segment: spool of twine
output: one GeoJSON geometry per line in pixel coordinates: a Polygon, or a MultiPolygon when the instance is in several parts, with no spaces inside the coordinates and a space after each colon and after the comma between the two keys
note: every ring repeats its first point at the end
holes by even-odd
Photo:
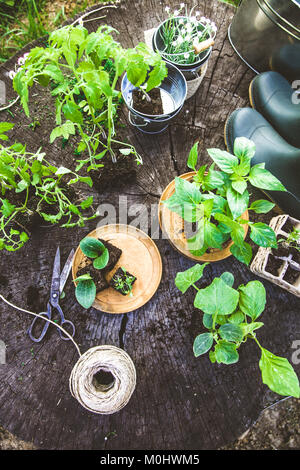
{"type": "Polygon", "coordinates": [[[134,364],[128,354],[123,350],[111,345],[102,345],[90,349],[82,355],[74,367],[70,377],[69,384],[71,393],[83,407],[92,412],[100,414],[111,414],[120,410],[128,403],[136,385],[136,372],[134,364]],[[111,383],[105,385],[97,382],[96,373],[103,372],[111,374],[112,379],[111,383]]]}
{"type": "Polygon", "coordinates": [[[86,409],[91,412],[99,414],[112,414],[122,409],[129,401],[136,386],[136,370],[133,362],[129,355],[123,350],[112,345],[101,345],[90,349],[82,355],[78,345],[67,331],[58,324],[34,312],[18,307],[0,295],[1,299],[10,306],[18,310],[40,318],[45,321],[48,321],[64,332],[64,333],[74,344],[80,357],[73,369],[69,381],[70,392],[75,399],[86,409]],[[102,373],[104,373],[111,378],[109,383],[102,383],[96,376],[102,373]]]}

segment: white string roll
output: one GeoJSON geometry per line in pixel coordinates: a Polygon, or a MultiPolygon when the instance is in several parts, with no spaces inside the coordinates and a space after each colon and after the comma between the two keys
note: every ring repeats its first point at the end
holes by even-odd
{"type": "Polygon", "coordinates": [[[99,414],[112,414],[122,409],[129,401],[136,385],[136,370],[133,362],[129,355],[123,350],[111,345],[101,345],[90,349],[82,355],[78,345],[67,331],[58,324],[47,318],[41,315],[19,307],[10,302],[0,294],[0,299],[13,308],[41,319],[49,322],[64,332],[74,344],[80,357],[73,369],[69,381],[70,391],[73,397],[86,409],[91,412],[99,414]],[[111,374],[113,378],[110,384],[100,384],[94,376],[101,371],[111,374]]]}
{"type": "Polygon", "coordinates": [[[99,414],[112,414],[122,409],[128,403],[136,385],[136,372],[134,364],[129,355],[123,350],[111,345],[102,345],[90,349],[82,355],[72,370],[69,383],[71,393],[83,407],[92,412],[99,414]],[[112,383],[108,385],[99,384],[95,379],[95,375],[101,371],[109,373],[114,377],[112,383]]]}

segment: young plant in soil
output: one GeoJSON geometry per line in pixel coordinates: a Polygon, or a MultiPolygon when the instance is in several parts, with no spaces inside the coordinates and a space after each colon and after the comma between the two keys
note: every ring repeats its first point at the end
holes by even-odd
{"type": "Polygon", "coordinates": [[[255,153],[255,143],[241,136],[234,141],[234,155],[222,150],[214,148],[207,150],[214,163],[208,168],[206,164],[196,170],[198,158],[198,142],[193,146],[190,152],[187,163],[188,167],[196,172],[191,183],[179,177],[175,181],[175,193],[167,200],[163,202],[169,210],[178,214],[186,221],[197,224],[197,234],[188,239],[189,251],[196,256],[201,256],[211,248],[222,249],[231,239],[234,243],[230,248],[231,253],[240,261],[248,265],[252,257],[252,248],[244,239],[244,224],[248,224],[250,228],[250,239],[259,246],[277,248],[276,234],[267,224],[259,222],[255,223],[242,218],[242,214],[247,210],[257,213],[267,213],[274,207],[273,203],[263,199],[254,201],[249,206],[249,199],[248,182],[257,188],[269,190],[287,191],[277,178],[264,168],[264,164],[257,164],[251,167],[250,163],[255,153]],[[215,163],[221,171],[214,170],[215,163]]]}
{"type": "Polygon", "coordinates": [[[194,12],[195,8],[194,6],[189,13],[188,10],[184,3],[182,3],[179,9],[170,14],[170,7],[164,8],[169,15],[169,18],[161,29],[160,35],[164,45],[164,47],[160,52],[163,58],[171,61],[180,65],[188,64],[192,64],[198,60],[198,57],[195,53],[195,48],[198,48],[201,43],[215,37],[217,28],[214,22],[207,18],[203,17],[200,18],[200,14],[198,11],[194,12]]]}
{"type": "Polygon", "coordinates": [[[192,286],[197,292],[194,302],[195,307],[203,312],[203,325],[208,331],[197,336],[194,341],[193,350],[196,357],[209,352],[209,357],[212,363],[224,364],[228,365],[238,362],[239,358],[238,348],[250,338],[255,342],[261,351],[261,357],[259,363],[263,382],[274,392],[286,396],[300,397],[300,391],[298,378],[292,366],[286,358],[277,356],[262,347],[256,336],[256,331],[264,325],[262,322],[256,321],[265,309],[266,299],[266,293],[263,284],[259,281],[251,281],[244,285],[240,285],[237,290],[233,288],[234,278],[231,273],[225,272],[219,278],[215,278],[211,284],[205,288],[199,288],[196,284],[202,277],[204,268],[209,263],[197,264],[185,271],[177,273],[175,284],[183,294],[192,286]]]}
{"type": "MultiPolygon", "coordinates": [[[[0,177],[1,194],[0,199],[1,203],[0,212],[0,248],[9,251],[15,251],[22,247],[29,238],[27,231],[24,225],[36,213],[46,221],[54,224],[64,220],[63,227],[84,226],[85,221],[97,216],[85,217],[81,211],[89,208],[93,202],[93,198],[89,197],[79,203],[72,202],[69,195],[70,186],[78,182],[83,182],[91,185],[90,177],[81,177],[76,173],[62,166],[58,168],[48,162],[45,158],[45,153],[38,151],[34,153],[28,152],[25,146],[19,143],[6,147],[0,144],[0,177]]],[[[10,123],[2,122],[0,126],[0,140],[9,140],[6,134],[14,125],[10,123]]]]}
{"type": "Polygon", "coordinates": [[[116,272],[112,278],[110,282],[110,285],[116,290],[125,296],[129,295],[131,298],[133,295],[132,290],[134,282],[136,281],[136,277],[131,274],[127,272],[125,268],[121,267],[116,272]]]}
{"type": "MultiPolygon", "coordinates": [[[[87,272],[77,277],[74,282],[77,282],[75,293],[76,298],[80,305],[87,309],[91,307],[95,300],[97,291],[96,281],[100,281],[99,276],[97,280],[95,278],[94,270],[98,270],[100,271],[108,265],[109,259],[109,251],[101,241],[92,237],[87,237],[80,241],[80,249],[86,257],[93,260],[91,264],[86,267],[87,272]]],[[[103,288],[107,287],[107,282],[103,283],[103,288]]]]}
{"type": "Polygon", "coordinates": [[[142,42],[132,49],[125,49],[113,38],[112,33],[118,31],[108,26],[100,26],[96,32],[88,33],[87,29],[82,26],[69,25],[50,33],[48,47],[37,47],[32,49],[26,59],[25,64],[13,79],[14,88],[20,96],[25,113],[29,116],[28,102],[29,98],[29,88],[36,82],[45,87],[50,87],[56,106],[56,125],[50,136],[50,143],[59,137],[68,138],[78,132],[81,139],[77,148],[77,152],[87,152],[87,158],[79,159],[76,171],[88,164],[87,171],[94,170],[103,166],[101,161],[108,151],[111,155],[112,160],[116,162],[115,148],[118,147],[121,154],[135,156],[138,163],[141,163],[141,158],[131,144],[121,142],[115,138],[115,122],[121,99],[121,94],[117,87],[118,80],[126,70],[128,78],[133,85],[137,87],[145,86],[145,93],[160,85],[161,81],[167,76],[167,67],[159,55],[150,51],[146,45],[142,42]]]}
{"type": "Polygon", "coordinates": [[[278,244],[282,244],[284,248],[285,247],[296,250],[299,254],[300,252],[300,230],[294,227],[288,234],[288,238],[284,238],[278,239],[278,244]]]}

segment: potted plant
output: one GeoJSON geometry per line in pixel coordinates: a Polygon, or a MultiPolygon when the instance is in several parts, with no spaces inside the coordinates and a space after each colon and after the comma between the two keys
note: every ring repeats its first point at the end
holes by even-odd
{"type": "Polygon", "coordinates": [[[255,332],[265,324],[257,320],[265,309],[266,299],[266,293],[263,284],[259,281],[251,281],[244,285],[240,285],[237,289],[233,289],[234,278],[231,273],[226,272],[213,280],[211,284],[204,288],[199,288],[196,284],[203,275],[203,271],[207,263],[201,265],[197,264],[185,271],[177,273],[175,284],[183,294],[192,286],[197,290],[193,305],[203,313],[202,320],[204,327],[207,331],[198,335],[194,340],[193,349],[195,358],[209,352],[210,362],[229,365],[239,361],[239,347],[249,339],[254,340],[261,352],[261,357],[259,363],[263,381],[273,392],[286,396],[300,397],[300,390],[298,378],[292,366],[286,358],[277,356],[262,347],[255,332]]]}
{"type": "Polygon", "coordinates": [[[263,222],[251,222],[248,217],[248,210],[257,213],[268,213],[275,205],[267,200],[256,200],[249,204],[248,182],[257,188],[281,191],[286,190],[277,178],[264,168],[264,164],[258,164],[251,167],[250,163],[255,153],[255,143],[241,136],[234,141],[234,155],[222,150],[214,148],[207,150],[214,163],[208,169],[206,164],[196,170],[198,158],[198,142],[193,146],[188,157],[187,166],[194,171],[175,179],[164,191],[161,197],[159,205],[159,219],[162,230],[166,233],[171,242],[180,252],[193,259],[207,261],[215,261],[226,258],[232,254],[240,261],[248,265],[252,257],[252,247],[244,240],[248,226],[250,230],[250,237],[253,242],[260,246],[277,248],[276,234],[273,229],[263,222]],[[184,221],[195,225],[192,236],[188,236],[188,228],[184,221]],[[219,167],[220,171],[214,169],[215,164],[219,167]]]}
{"type": "Polygon", "coordinates": [[[141,158],[130,143],[122,142],[115,138],[116,132],[115,127],[118,110],[122,101],[117,82],[126,69],[128,78],[134,86],[140,86],[147,80],[147,92],[158,86],[167,74],[166,66],[158,54],[154,53],[143,44],[131,49],[124,49],[111,35],[118,32],[107,25],[100,26],[96,32],[89,33],[82,25],[69,25],[52,32],[49,37],[47,47],[35,47],[26,55],[24,65],[22,65],[13,79],[14,88],[20,96],[25,113],[29,117],[29,89],[35,83],[50,88],[56,107],[56,127],[51,131],[50,142],[61,137],[67,139],[72,135],[78,134],[80,139],[76,151],[82,157],[77,160],[77,172],[85,165],[88,171],[95,170],[103,167],[103,158],[110,154],[113,161],[116,162],[118,154],[135,156],[137,162],[141,164],[141,158]]]}
{"type": "Polygon", "coordinates": [[[270,227],[273,228],[277,238],[277,248],[266,248],[260,247],[256,255],[251,264],[250,269],[256,274],[267,279],[272,282],[287,290],[300,298],[300,221],[293,218],[288,215],[281,215],[273,218],[270,223],[270,227]]]}
{"type": "Polygon", "coordinates": [[[217,29],[215,23],[203,16],[201,16],[199,11],[195,11],[195,6],[188,12],[188,7],[182,2],[179,8],[172,13],[168,6],[165,9],[169,17],[158,26],[153,35],[152,42],[153,49],[158,52],[165,61],[176,66],[184,75],[187,81],[188,87],[188,91],[187,98],[190,98],[197,90],[206,72],[207,66],[207,62],[211,54],[217,29]]]}
{"type": "Polygon", "coordinates": [[[168,74],[162,81],[159,87],[151,88],[151,80],[149,79],[146,83],[136,87],[130,80],[128,73],[124,75],[121,86],[122,95],[129,110],[129,119],[132,125],[136,127],[143,132],[152,134],[159,133],[166,129],[172,120],[181,110],[185,100],[187,92],[187,88],[186,81],[183,75],[174,65],[166,63],[168,74]]]}
{"type": "MultiPolygon", "coordinates": [[[[7,146],[0,144],[0,184],[1,188],[0,207],[0,248],[9,251],[15,251],[21,248],[29,238],[30,232],[36,223],[38,218],[50,223],[61,223],[63,227],[84,226],[85,221],[96,217],[96,213],[89,216],[84,215],[84,211],[91,207],[93,202],[92,196],[79,199],[72,186],[78,182],[87,183],[90,187],[92,183],[90,177],[83,177],[63,166],[56,167],[48,162],[41,151],[32,152],[27,151],[25,146],[19,143],[14,143],[13,145],[7,146]]],[[[6,133],[15,125],[11,123],[4,122],[0,124],[0,140],[8,140],[6,133]]]]}

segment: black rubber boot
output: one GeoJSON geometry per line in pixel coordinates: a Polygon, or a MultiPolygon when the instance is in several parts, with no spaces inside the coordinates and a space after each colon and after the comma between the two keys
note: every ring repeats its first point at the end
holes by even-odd
{"type": "Polygon", "coordinates": [[[282,183],[289,192],[269,191],[264,191],[284,212],[300,220],[300,149],[294,147],[287,143],[258,112],[250,108],[242,108],[236,110],[231,114],[226,123],[224,132],[226,144],[229,152],[233,154],[234,141],[236,137],[246,137],[251,140],[256,144],[256,152],[251,161],[252,165],[259,163],[265,162],[265,167],[275,175],[282,183]]]}
{"type": "Polygon", "coordinates": [[[252,107],[265,117],[279,134],[289,143],[294,146],[300,148],[300,101],[298,105],[297,103],[300,99],[300,95],[295,94],[296,90],[292,88],[288,81],[278,73],[270,71],[257,75],[251,83],[249,90],[250,100],[252,107]]]}

